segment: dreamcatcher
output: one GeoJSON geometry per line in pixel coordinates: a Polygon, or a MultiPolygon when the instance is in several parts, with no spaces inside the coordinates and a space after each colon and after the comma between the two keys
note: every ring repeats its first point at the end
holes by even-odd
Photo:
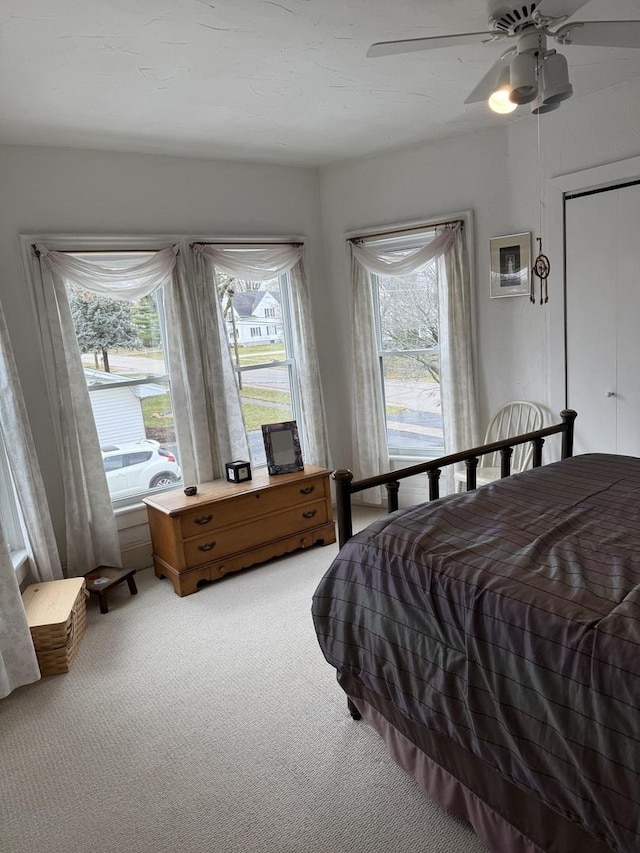
{"type": "MultiPolygon", "coordinates": [[[[548,303],[548,286],[547,281],[550,270],[550,263],[548,257],[542,253],[542,237],[537,238],[538,246],[538,255],[535,260],[532,269],[532,273],[540,279],[540,297],[539,304],[548,303]]],[[[535,305],[535,281],[532,275],[530,294],[530,301],[535,305]]]]}

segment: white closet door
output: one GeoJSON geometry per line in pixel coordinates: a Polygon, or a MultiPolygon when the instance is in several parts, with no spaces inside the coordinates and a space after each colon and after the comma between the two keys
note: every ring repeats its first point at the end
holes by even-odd
{"type": "Polygon", "coordinates": [[[566,205],[567,298],[566,303],[567,338],[567,392],[568,406],[577,410],[575,452],[609,452],[640,456],[640,336],[637,331],[640,314],[640,237],[637,229],[640,218],[640,186],[636,185],[569,199],[566,205]]]}
{"type": "Polygon", "coordinates": [[[617,367],[617,453],[636,456],[640,455],[640,219],[640,185],[619,189],[618,228],[618,294],[617,367]]]}
{"type": "Polygon", "coordinates": [[[569,407],[577,411],[574,453],[597,452],[616,452],[616,396],[608,396],[616,393],[616,307],[617,233],[615,224],[618,204],[615,191],[567,200],[566,208],[566,250],[567,398],[569,407]]]}

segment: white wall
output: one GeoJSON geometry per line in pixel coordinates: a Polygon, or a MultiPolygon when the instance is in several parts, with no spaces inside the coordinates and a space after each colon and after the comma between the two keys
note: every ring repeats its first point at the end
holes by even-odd
{"type": "MultiPolygon", "coordinates": [[[[314,304],[325,301],[323,243],[318,198],[318,175],[313,169],[194,160],[169,157],[25,147],[0,147],[0,183],[3,203],[0,207],[0,301],[5,312],[59,541],[64,542],[60,473],[50,436],[52,432],[35,318],[22,267],[18,237],[19,233],[42,233],[102,235],[143,234],[191,234],[199,236],[293,236],[306,238],[309,248],[307,260],[314,304]]],[[[143,530],[125,533],[126,547],[133,551],[142,543],[143,530]]],[[[321,350],[332,348],[325,335],[319,334],[321,350]]],[[[144,522],[145,513],[137,517],[144,522]]]]}

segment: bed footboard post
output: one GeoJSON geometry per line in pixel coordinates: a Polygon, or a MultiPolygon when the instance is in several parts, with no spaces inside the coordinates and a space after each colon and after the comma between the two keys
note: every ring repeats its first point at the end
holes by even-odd
{"type": "Polygon", "coordinates": [[[360,712],[356,706],[350,698],[347,699],[348,710],[351,716],[355,720],[360,720],[361,716],[360,712]]]}
{"type": "Polygon", "coordinates": [[[427,473],[429,484],[429,501],[436,500],[439,498],[439,482],[441,474],[441,469],[438,468],[434,469],[429,469],[427,473]]]}
{"type": "Polygon", "coordinates": [[[386,483],[387,495],[387,508],[389,513],[396,511],[399,507],[399,499],[398,495],[400,486],[400,481],[394,481],[386,483]]]}
{"type": "Polygon", "coordinates": [[[510,476],[511,470],[511,459],[513,452],[513,447],[507,447],[500,450],[501,460],[501,472],[500,476],[503,478],[510,476]]]}
{"type": "Polygon", "coordinates": [[[336,489],[336,511],[338,527],[338,536],[339,546],[342,547],[353,535],[352,523],[351,496],[351,482],[353,479],[353,473],[347,469],[340,469],[333,472],[332,477],[335,483],[336,489]]]}
{"type": "Polygon", "coordinates": [[[573,453],[573,446],[574,424],[577,413],[575,410],[563,410],[560,414],[565,426],[565,429],[562,436],[562,443],[561,458],[563,459],[571,457],[573,453]]]}
{"type": "Polygon", "coordinates": [[[532,440],[533,448],[533,458],[532,467],[535,468],[541,467],[542,463],[542,453],[544,442],[544,438],[536,438],[532,440]]]}
{"type": "Polygon", "coordinates": [[[468,457],[464,460],[466,468],[466,490],[471,491],[475,489],[477,485],[476,472],[479,460],[478,457],[468,457]]]}

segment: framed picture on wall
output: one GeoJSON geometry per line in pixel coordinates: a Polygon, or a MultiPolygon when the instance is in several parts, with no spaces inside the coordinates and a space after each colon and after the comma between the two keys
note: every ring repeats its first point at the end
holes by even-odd
{"type": "Polygon", "coordinates": [[[527,232],[490,239],[490,294],[491,298],[514,296],[529,295],[531,280],[531,232],[527,232]]]}
{"type": "Polygon", "coordinates": [[[262,425],[263,438],[269,475],[272,475],[304,470],[301,449],[296,421],[282,422],[262,425]]]}

